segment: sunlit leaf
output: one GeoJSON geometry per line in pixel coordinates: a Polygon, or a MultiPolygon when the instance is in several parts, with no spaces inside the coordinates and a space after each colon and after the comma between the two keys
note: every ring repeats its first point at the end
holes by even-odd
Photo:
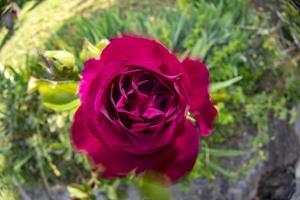
{"type": "Polygon", "coordinates": [[[207,148],[203,149],[203,151],[207,151],[211,156],[220,157],[232,157],[245,155],[246,152],[241,150],[225,149],[218,149],[207,148]]]}
{"type": "Polygon", "coordinates": [[[68,68],[73,68],[75,65],[75,58],[72,53],[71,53],[67,51],[62,50],[58,50],[56,51],[45,51],[43,55],[48,59],[57,61],[63,65],[64,66],[68,68]]]}
{"type": "Polygon", "coordinates": [[[242,79],[242,76],[238,76],[238,77],[233,78],[225,81],[214,83],[212,85],[210,89],[211,89],[211,92],[215,92],[221,89],[222,89],[226,88],[239,81],[242,79]]]}
{"type": "Polygon", "coordinates": [[[100,53],[99,49],[92,44],[87,40],[85,40],[83,46],[82,50],[80,54],[80,60],[83,62],[91,58],[98,57],[99,57],[100,53]]]}
{"type": "Polygon", "coordinates": [[[68,192],[69,192],[71,197],[74,198],[83,199],[88,197],[88,193],[86,191],[85,192],[83,188],[78,185],[71,185],[67,187],[68,192]]]}
{"type": "Polygon", "coordinates": [[[164,187],[160,181],[154,178],[153,180],[150,176],[145,176],[141,178],[139,182],[138,187],[140,194],[147,200],[171,200],[173,199],[169,191],[164,187]]]}
{"type": "Polygon", "coordinates": [[[110,42],[106,39],[103,39],[99,41],[96,45],[94,45],[91,43],[86,39],[85,39],[82,50],[80,54],[80,60],[83,62],[91,58],[98,58],[100,55],[102,51],[109,43],[110,42]]]}
{"type": "Polygon", "coordinates": [[[177,1],[177,5],[180,10],[184,10],[187,6],[188,5],[188,1],[186,0],[177,0],[176,3],[177,1]]]}
{"type": "MultiPolygon", "coordinates": [[[[173,46],[173,50],[175,49],[178,42],[179,37],[183,29],[185,22],[186,19],[187,7],[182,14],[179,22],[178,23],[177,29],[175,33],[172,46],[173,46]]],[[[182,6],[182,10],[186,5],[184,4],[186,3],[185,0],[179,0],[177,1],[180,6],[182,6]]]]}
{"type": "Polygon", "coordinates": [[[108,186],[107,190],[107,194],[109,198],[109,199],[113,200],[117,200],[118,198],[116,191],[116,188],[112,187],[113,186],[108,186]]]}
{"type": "Polygon", "coordinates": [[[49,144],[48,148],[49,148],[50,151],[56,153],[56,154],[60,154],[64,152],[65,148],[65,147],[62,143],[56,142],[49,144]]]}
{"type": "Polygon", "coordinates": [[[58,177],[61,176],[61,173],[55,164],[51,163],[49,163],[49,165],[56,177],[57,175],[58,177]]]}
{"type": "Polygon", "coordinates": [[[218,90],[220,91],[211,94],[211,97],[214,103],[227,101],[230,97],[226,91],[227,90],[218,90]]]}
{"type": "Polygon", "coordinates": [[[59,104],[55,104],[44,102],[43,104],[44,106],[57,112],[64,111],[72,110],[78,108],[80,105],[80,100],[78,99],[76,99],[68,103],[60,105],[59,104]]]}
{"type": "Polygon", "coordinates": [[[77,93],[78,82],[72,81],[62,81],[58,82],[41,79],[31,78],[28,85],[28,92],[32,92],[36,90],[39,92],[42,98],[42,102],[44,106],[51,109],[55,111],[64,111],[73,109],[79,106],[80,102],[78,98],[77,93]]]}
{"type": "Polygon", "coordinates": [[[105,47],[109,44],[109,40],[105,39],[103,39],[99,41],[96,45],[97,49],[98,48],[100,52],[101,53],[105,47]]]}

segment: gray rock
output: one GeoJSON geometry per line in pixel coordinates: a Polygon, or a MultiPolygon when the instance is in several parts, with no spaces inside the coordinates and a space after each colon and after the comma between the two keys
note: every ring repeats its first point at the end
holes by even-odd
{"type": "MultiPolygon", "coordinates": [[[[291,200],[300,200],[300,156],[298,159],[297,165],[295,167],[296,184],[296,189],[295,193],[292,198],[291,200]]],[[[300,141],[300,104],[298,107],[298,114],[295,125],[295,132],[298,137],[298,141],[300,141]]]]}

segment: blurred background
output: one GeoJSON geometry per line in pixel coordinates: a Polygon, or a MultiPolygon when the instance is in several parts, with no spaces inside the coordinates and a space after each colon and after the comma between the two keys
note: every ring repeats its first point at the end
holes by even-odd
{"type": "Polygon", "coordinates": [[[300,15],[296,8],[299,1],[275,0],[142,0],[0,0],[0,200],[23,200],[107,199],[112,200],[123,199],[234,200],[300,200],[300,69],[300,15]],[[96,178],[86,157],[77,153],[72,149],[69,138],[70,123],[75,110],[79,103],[76,92],[83,64],[86,59],[98,56],[110,38],[123,33],[141,35],[157,39],[172,51],[180,58],[187,54],[205,61],[211,74],[212,85],[211,90],[212,97],[220,113],[213,136],[201,139],[201,151],[192,172],[177,184],[166,190],[154,184],[142,182],[132,177],[116,180],[102,180],[96,178]]]}

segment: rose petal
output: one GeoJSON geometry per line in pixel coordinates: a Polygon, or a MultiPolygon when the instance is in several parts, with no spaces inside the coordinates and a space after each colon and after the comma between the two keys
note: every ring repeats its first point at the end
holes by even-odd
{"type": "Polygon", "coordinates": [[[102,52],[101,59],[104,63],[113,62],[111,61],[123,63],[127,65],[132,65],[141,67],[146,68],[150,70],[165,76],[171,76],[181,74],[184,72],[182,66],[176,57],[169,52],[166,48],[157,42],[153,40],[138,37],[130,36],[123,36],[123,37],[111,39],[110,43],[102,52]]]}
{"type": "Polygon", "coordinates": [[[97,167],[97,166],[102,169],[101,176],[104,177],[109,177],[124,176],[138,166],[138,160],[131,158],[126,152],[122,152],[116,149],[114,150],[105,145],[97,138],[93,135],[87,127],[85,122],[86,118],[86,114],[82,105],[75,114],[71,134],[71,140],[74,147],[77,151],[85,153],[89,156],[93,162],[93,165],[97,167]]]}
{"type": "Polygon", "coordinates": [[[199,112],[202,114],[195,115],[195,118],[200,127],[200,130],[201,136],[208,136],[211,132],[213,129],[215,120],[218,113],[216,108],[213,105],[211,101],[206,101],[200,109],[199,112]]]}
{"type": "Polygon", "coordinates": [[[190,121],[186,120],[184,128],[182,134],[177,137],[174,142],[171,148],[174,153],[173,154],[174,157],[168,157],[168,161],[169,161],[167,166],[162,172],[170,178],[172,182],[176,181],[190,171],[191,171],[195,163],[199,150],[199,143],[200,141],[199,134],[195,127],[190,121]]]}
{"type": "Polygon", "coordinates": [[[95,78],[103,66],[100,61],[101,60],[95,59],[89,59],[84,63],[84,67],[81,74],[82,74],[82,80],[80,81],[79,94],[81,101],[84,102],[87,94],[89,90],[90,86],[92,82],[95,78]]]}
{"type": "Polygon", "coordinates": [[[136,133],[137,132],[141,132],[147,130],[149,127],[150,123],[145,123],[146,122],[142,123],[134,123],[132,126],[132,127],[131,131],[136,133]]]}
{"type": "Polygon", "coordinates": [[[200,127],[200,135],[207,136],[211,132],[215,120],[217,115],[217,111],[210,99],[209,94],[209,74],[208,70],[205,65],[201,62],[197,60],[193,60],[186,58],[182,63],[185,68],[187,78],[190,82],[186,86],[190,101],[190,110],[191,114],[195,117],[200,127]]]}
{"type": "Polygon", "coordinates": [[[73,122],[71,130],[71,138],[72,144],[77,151],[87,153],[93,150],[95,146],[99,146],[100,144],[99,140],[93,135],[90,132],[87,128],[85,120],[86,120],[84,110],[82,106],[80,106],[76,112],[73,119],[73,122]]]}
{"type": "Polygon", "coordinates": [[[162,111],[155,108],[150,108],[152,107],[148,108],[147,109],[143,114],[142,116],[148,119],[149,119],[160,116],[161,117],[165,116],[164,115],[164,113],[162,111]]]}

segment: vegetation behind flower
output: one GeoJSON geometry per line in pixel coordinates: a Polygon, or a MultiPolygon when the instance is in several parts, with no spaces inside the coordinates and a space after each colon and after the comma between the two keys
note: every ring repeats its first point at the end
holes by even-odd
{"type": "MultiPolygon", "coordinates": [[[[297,24],[293,7],[283,3],[280,12],[282,16],[280,24],[273,24],[270,12],[257,12],[250,8],[250,2],[239,0],[206,1],[202,0],[178,0],[175,6],[173,2],[161,3],[129,1],[125,4],[112,3],[110,7],[104,10],[85,11],[83,15],[75,16],[71,8],[60,25],[47,23],[43,20],[34,24],[26,24],[26,19],[21,16],[14,34],[7,39],[6,31],[0,31],[1,44],[0,56],[3,63],[0,67],[0,187],[5,186],[1,195],[6,199],[17,194],[10,191],[41,183],[50,191],[51,185],[68,185],[69,192],[75,197],[85,199],[92,198],[96,191],[100,191],[110,199],[118,199],[125,194],[127,184],[134,183],[142,187],[141,191],[146,195],[154,188],[150,185],[142,183],[130,177],[124,180],[106,181],[98,180],[91,171],[89,163],[85,157],[74,152],[71,148],[68,135],[74,107],[76,107],[76,86],[84,57],[91,57],[101,51],[101,41],[121,33],[132,33],[148,35],[157,39],[179,55],[187,53],[204,59],[210,68],[213,83],[212,94],[220,112],[216,130],[211,138],[202,140],[202,151],[192,172],[183,184],[200,177],[210,179],[220,175],[235,180],[247,173],[250,168],[267,156],[263,149],[264,145],[270,140],[268,133],[268,122],[271,116],[293,123],[296,113],[292,105],[300,99],[299,86],[299,69],[297,69],[300,36],[297,24]],[[240,137],[244,127],[249,127],[257,132],[248,143],[241,145],[229,143],[235,138],[240,137]],[[43,25],[56,28],[47,35],[48,31],[42,31],[42,36],[35,40],[34,45],[28,43],[35,31],[43,25]],[[226,158],[237,156],[247,164],[231,167],[226,164],[226,158]],[[68,64],[48,50],[63,52],[68,64]],[[280,34],[283,26],[291,40],[284,40],[280,34]],[[246,151],[251,151],[250,158],[244,157],[246,151]],[[128,12],[122,12],[126,8],[128,12]],[[25,24],[28,28],[24,29],[25,24]]],[[[25,5],[26,12],[24,15],[36,17],[42,13],[49,13],[59,7],[60,0],[42,2],[31,10],[25,5]]]]}

